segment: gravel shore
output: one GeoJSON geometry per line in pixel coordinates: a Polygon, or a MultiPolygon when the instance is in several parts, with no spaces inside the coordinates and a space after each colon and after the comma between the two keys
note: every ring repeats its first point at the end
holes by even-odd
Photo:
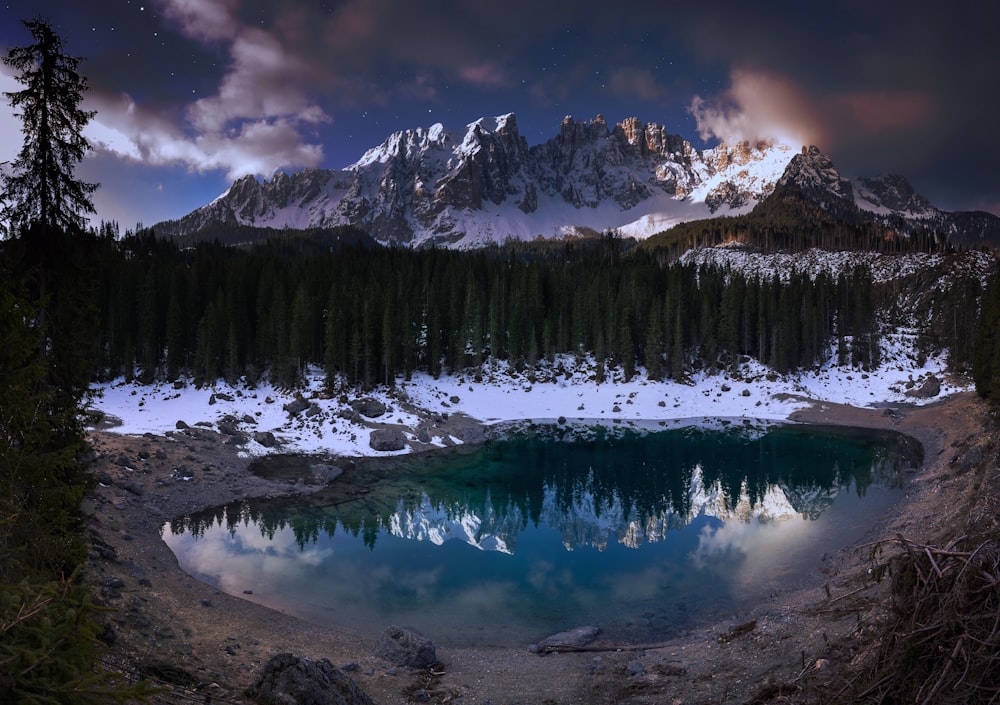
{"type": "MultiPolygon", "coordinates": [[[[433,673],[396,667],[374,656],[371,640],[310,623],[220,592],[184,573],[160,536],[161,525],[174,517],[243,498],[280,496],[314,491],[318,485],[270,481],[248,472],[249,461],[223,435],[199,427],[162,435],[126,436],[103,430],[90,433],[100,485],[87,502],[93,547],[87,573],[108,605],[113,660],[214,697],[213,702],[246,702],[243,692],[270,656],[287,651],[347,667],[351,676],[378,703],[436,702],[489,703],[744,703],[789,686],[782,702],[809,702],[810,689],[829,688],[849,677],[852,662],[867,653],[885,585],[860,590],[865,602],[838,598],[863,587],[868,551],[846,550],[828,560],[810,588],[776,595],[748,613],[655,648],[628,648],[539,656],[521,649],[437,649],[441,664],[433,673]]],[[[792,415],[792,421],[896,430],[916,438],[924,447],[925,465],[909,478],[905,498],[864,538],[865,543],[898,534],[932,544],[981,515],[995,514],[995,472],[983,470],[992,463],[992,427],[985,404],[972,393],[962,393],[926,406],[870,410],[820,402],[792,415]]]]}

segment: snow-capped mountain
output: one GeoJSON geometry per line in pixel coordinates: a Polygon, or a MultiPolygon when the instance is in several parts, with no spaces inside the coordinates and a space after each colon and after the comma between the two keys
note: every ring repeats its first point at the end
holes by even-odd
{"type": "MultiPolygon", "coordinates": [[[[549,485],[544,486],[540,515],[541,522],[558,531],[566,550],[587,546],[603,550],[612,542],[635,548],[643,544],[666,540],[669,534],[681,530],[698,517],[711,517],[724,522],[765,522],[807,518],[816,519],[831,506],[841,489],[839,483],[829,487],[770,484],[764,493],[754,501],[744,487],[737,498],[729,497],[719,480],[706,484],[700,468],[694,468],[691,474],[685,512],[677,512],[667,498],[659,509],[644,517],[634,507],[626,505],[617,495],[598,497],[584,487],[575,488],[570,502],[566,503],[566,494],[549,485]]],[[[486,516],[479,516],[474,508],[457,504],[437,505],[424,493],[418,505],[404,507],[402,502],[385,527],[391,534],[407,539],[441,544],[449,540],[460,540],[482,550],[514,553],[519,535],[530,522],[515,503],[508,504],[506,513],[499,515],[489,508],[486,516]]]]}
{"type": "Polygon", "coordinates": [[[845,222],[876,220],[905,234],[917,232],[940,233],[953,245],[974,246],[1000,244],[1000,218],[985,212],[953,212],[935,208],[926,197],[917,193],[905,177],[897,174],[888,174],[870,178],[846,179],[836,168],[831,159],[814,146],[810,146],[791,158],[774,191],[792,187],[825,210],[845,222]]]}
{"type": "Polygon", "coordinates": [[[154,230],[162,236],[191,235],[212,227],[292,228],[297,229],[359,226],[380,243],[413,246],[432,244],[471,247],[508,240],[560,237],[612,230],[640,239],[687,221],[747,213],[781,186],[793,187],[836,216],[853,221],[874,217],[900,230],[932,229],[966,245],[1000,240],[1000,218],[984,213],[949,213],[935,208],[900,175],[850,180],[840,174],[829,157],[813,146],[801,150],[775,142],[724,144],[702,151],[661,125],[628,118],[610,127],[602,115],[585,122],[566,117],[553,138],[531,148],[519,133],[514,114],[472,121],[463,131],[452,131],[439,124],[395,133],[343,170],[312,169],[291,174],[279,172],[269,181],[246,176],[211,203],[178,220],[158,224],[154,230]]]}
{"type": "Polygon", "coordinates": [[[703,151],[657,124],[630,118],[610,127],[601,115],[588,122],[565,118],[556,137],[530,148],[518,131],[514,114],[472,121],[463,132],[452,132],[440,124],[395,133],[344,170],[307,170],[293,174],[277,173],[271,180],[241,179],[213,202],[176,221],[155,225],[158,235],[187,235],[218,224],[278,228],[309,228],[356,224],[382,243],[417,246],[434,242],[473,246],[515,238],[555,237],[613,229],[640,238],[687,220],[747,212],[772,190],[796,150],[788,146],[773,143],[723,145],[703,151]]]}

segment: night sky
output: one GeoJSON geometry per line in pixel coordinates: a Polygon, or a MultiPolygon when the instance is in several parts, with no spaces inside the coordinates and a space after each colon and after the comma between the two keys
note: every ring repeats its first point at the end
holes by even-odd
{"type": "MultiPolygon", "coordinates": [[[[820,146],[848,177],[901,173],[935,204],[946,209],[986,209],[1000,215],[1000,70],[999,11],[979,2],[832,0],[823,3],[633,0],[626,2],[502,0],[0,0],[0,50],[29,43],[30,36],[19,20],[39,17],[52,23],[71,54],[86,58],[80,69],[91,83],[85,106],[98,112],[86,133],[95,150],[77,170],[78,177],[103,184],[94,199],[99,218],[117,220],[123,229],[181,216],[216,197],[236,177],[317,166],[343,168],[396,130],[442,124],[457,131],[479,117],[516,112],[519,129],[531,146],[554,136],[565,114],[585,121],[600,113],[611,123],[630,116],[663,124],[702,147],[733,139],[783,138],[820,146]]],[[[14,158],[21,144],[20,128],[5,101],[0,109],[0,161],[14,158]]],[[[18,85],[0,66],[0,90],[17,90],[18,85]]]]}

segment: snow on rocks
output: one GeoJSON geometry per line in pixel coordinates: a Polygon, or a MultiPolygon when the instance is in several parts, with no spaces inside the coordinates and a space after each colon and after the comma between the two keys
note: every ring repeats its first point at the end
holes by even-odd
{"type": "Polygon", "coordinates": [[[128,435],[165,434],[182,423],[240,431],[243,452],[254,455],[295,452],[358,456],[406,453],[418,448],[482,442],[482,427],[517,421],[591,421],[651,428],[693,419],[749,418],[764,421],[783,421],[815,401],[870,407],[886,404],[921,404],[972,387],[970,383],[947,374],[944,356],[920,357],[913,350],[916,335],[904,330],[883,336],[882,366],[870,371],[834,364],[835,356],[818,369],[780,376],[754,360],[741,365],[737,374],[697,372],[682,381],[649,381],[642,370],[626,382],[620,370],[609,370],[599,383],[593,361],[562,357],[533,371],[518,371],[505,363],[488,363],[478,370],[436,378],[419,372],[410,379],[354,397],[329,395],[320,369],[310,370],[304,389],[284,390],[264,382],[255,386],[222,382],[199,388],[190,383],[141,384],[120,379],[97,386],[93,409],[122,422],[109,430],[128,435]],[[396,442],[405,438],[405,443],[371,444],[373,430],[386,429],[396,442]],[[383,408],[385,412],[375,417],[365,416],[383,408]]]}

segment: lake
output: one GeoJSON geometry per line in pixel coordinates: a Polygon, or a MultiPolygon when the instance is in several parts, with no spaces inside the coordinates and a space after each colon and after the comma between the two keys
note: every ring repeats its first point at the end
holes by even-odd
{"type": "Polygon", "coordinates": [[[769,425],[738,421],[723,428],[698,425],[654,431],[580,425],[532,425],[481,446],[387,459],[331,460],[301,455],[255,460],[254,471],[293,479],[311,474],[318,463],[339,463],[346,471],[325,491],[297,498],[240,502],[180,518],[165,525],[162,534],[186,572],[224,591],[323,624],[374,636],[391,623],[416,628],[440,645],[524,645],[561,630],[585,624],[601,626],[605,637],[627,643],[669,639],[710,620],[739,614],[757,602],[815,579],[826,557],[861,538],[902,493],[903,471],[921,464],[919,444],[899,434],[793,425],[769,425]]]}

